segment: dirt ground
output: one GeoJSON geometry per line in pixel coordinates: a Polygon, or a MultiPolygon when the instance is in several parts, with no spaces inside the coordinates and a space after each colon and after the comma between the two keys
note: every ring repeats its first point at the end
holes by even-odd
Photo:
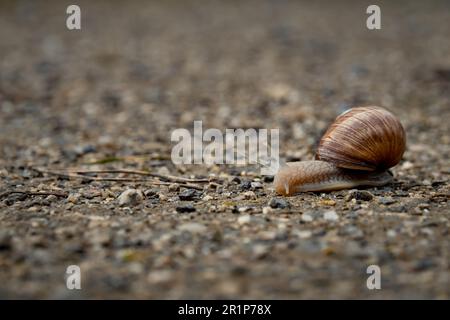
{"type": "Polygon", "coordinates": [[[0,1],[0,298],[140,298],[161,299],[184,298],[230,298],[279,299],[328,298],[375,299],[404,298],[450,299],[449,121],[450,117],[450,3],[446,1],[381,1],[382,30],[369,31],[365,26],[367,1],[128,1],[78,1],[82,14],[82,30],[70,31],[65,27],[67,1],[0,1]],[[275,196],[270,177],[262,177],[257,167],[191,165],[175,166],[171,161],[171,132],[177,128],[193,129],[193,120],[202,120],[204,128],[280,128],[280,157],[288,161],[313,159],[316,144],[331,121],[344,110],[355,105],[382,105],[397,115],[407,131],[407,150],[400,164],[392,169],[396,180],[387,187],[325,193],[308,193],[286,198],[275,196]],[[55,170],[84,170],[128,169],[187,178],[208,178],[210,182],[194,182],[201,190],[182,187],[185,182],[156,184],[154,177],[121,173],[84,174],[85,178],[54,176],[55,170]],[[77,264],[81,270],[81,290],[66,289],[66,267],[77,264]],[[381,270],[381,290],[367,290],[367,266],[378,265],[381,270]],[[121,204],[119,196],[128,188],[139,190],[134,202],[121,204]],[[106,181],[98,178],[130,178],[136,181],[106,181]]]}

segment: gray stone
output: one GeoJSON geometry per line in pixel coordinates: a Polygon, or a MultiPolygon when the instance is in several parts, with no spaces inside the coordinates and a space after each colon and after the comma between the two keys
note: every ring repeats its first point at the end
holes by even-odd
{"type": "Polygon", "coordinates": [[[282,209],[286,208],[290,206],[289,202],[283,199],[279,198],[272,198],[268,203],[271,208],[278,208],[282,209]]]}
{"type": "Polygon", "coordinates": [[[186,201],[199,199],[201,193],[193,189],[188,189],[181,191],[178,195],[179,199],[183,201],[186,201]]]}

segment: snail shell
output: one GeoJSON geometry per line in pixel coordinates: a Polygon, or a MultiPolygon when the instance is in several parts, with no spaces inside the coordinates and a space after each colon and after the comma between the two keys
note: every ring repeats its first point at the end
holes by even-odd
{"type": "Polygon", "coordinates": [[[332,163],[340,168],[368,171],[382,171],[392,167],[399,163],[405,150],[406,144],[406,135],[403,127],[398,119],[391,113],[385,109],[373,106],[366,107],[357,107],[349,110],[338,116],[334,122],[328,129],[320,141],[316,154],[316,159],[332,163]]]}

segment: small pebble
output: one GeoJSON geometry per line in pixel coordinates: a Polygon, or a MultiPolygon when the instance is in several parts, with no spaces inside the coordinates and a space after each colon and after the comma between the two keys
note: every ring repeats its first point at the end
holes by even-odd
{"type": "Polygon", "coordinates": [[[264,214],[268,214],[274,211],[270,206],[265,206],[267,207],[263,207],[262,212],[264,214]]]}
{"type": "Polygon", "coordinates": [[[0,230],[0,251],[6,251],[12,248],[12,238],[10,234],[10,233],[5,230],[0,230]]]}
{"type": "Polygon", "coordinates": [[[238,224],[242,225],[247,224],[252,222],[253,220],[251,215],[242,215],[244,216],[240,216],[237,221],[238,223],[238,224]]]}
{"type": "Polygon", "coordinates": [[[241,183],[239,187],[242,190],[247,190],[251,188],[252,186],[250,181],[245,181],[241,183]]]}
{"type": "Polygon", "coordinates": [[[197,191],[193,189],[186,189],[184,190],[178,194],[179,199],[183,201],[186,201],[198,199],[200,197],[200,193],[197,191]]]}
{"type": "Polygon", "coordinates": [[[428,259],[423,259],[419,261],[418,261],[413,268],[414,268],[415,271],[422,271],[427,270],[433,267],[435,264],[432,260],[428,259]]]}
{"type": "Polygon", "coordinates": [[[257,181],[258,182],[251,182],[251,188],[255,189],[259,189],[263,188],[263,186],[261,182],[257,181]]]}
{"type": "Polygon", "coordinates": [[[176,183],[173,183],[169,185],[168,190],[171,192],[176,192],[180,190],[180,185],[176,183]]]}
{"type": "Polygon", "coordinates": [[[79,199],[80,201],[81,194],[77,193],[71,193],[67,198],[67,202],[73,203],[77,203],[78,201],[79,199]]]}
{"type": "Polygon", "coordinates": [[[273,198],[269,201],[268,205],[272,208],[278,208],[282,209],[286,208],[290,206],[289,202],[283,199],[279,198],[273,198]]]}
{"type": "Polygon", "coordinates": [[[206,231],[207,229],[208,228],[204,225],[199,223],[192,222],[190,223],[186,223],[179,226],[178,229],[182,231],[187,231],[193,233],[202,233],[206,231]]]}
{"type": "Polygon", "coordinates": [[[144,197],[142,191],[135,189],[127,189],[118,197],[118,201],[120,206],[135,206],[143,201],[144,197]]]}
{"type": "Polygon", "coordinates": [[[240,184],[241,183],[241,179],[239,177],[235,177],[230,181],[237,184],[240,184]]]}
{"type": "Polygon", "coordinates": [[[414,164],[413,163],[409,161],[406,161],[400,166],[402,170],[408,170],[414,168],[414,164]]]}
{"type": "Polygon", "coordinates": [[[51,195],[47,196],[46,200],[50,202],[54,202],[58,200],[58,197],[54,195],[51,195]]]}
{"type": "Polygon", "coordinates": [[[391,229],[389,229],[386,233],[387,236],[391,238],[395,238],[397,236],[397,232],[395,230],[391,229]]]}
{"type": "Polygon", "coordinates": [[[257,199],[257,198],[256,194],[252,191],[247,191],[242,194],[244,198],[245,199],[253,199],[251,200],[257,199]]]}
{"type": "Polygon", "coordinates": [[[144,195],[148,198],[154,198],[158,197],[158,191],[159,193],[158,189],[149,189],[144,191],[144,195]]]}
{"type": "Polygon", "coordinates": [[[423,209],[429,208],[431,206],[427,203],[420,203],[419,205],[418,203],[418,208],[423,209]]]}
{"type": "Polygon", "coordinates": [[[206,195],[201,199],[204,201],[210,201],[214,199],[214,197],[210,195],[206,195]]]}
{"type": "Polygon", "coordinates": [[[337,203],[333,200],[329,199],[323,199],[318,202],[319,205],[326,206],[335,206],[336,204],[337,203]]]}
{"type": "Polygon", "coordinates": [[[170,175],[170,172],[167,167],[164,166],[159,168],[157,173],[161,175],[170,175]]]}
{"type": "Polygon", "coordinates": [[[345,198],[346,201],[350,201],[353,199],[365,201],[369,201],[373,199],[373,195],[369,192],[364,190],[350,190],[346,197],[345,198]]]}
{"type": "Polygon", "coordinates": [[[242,206],[244,207],[239,207],[238,210],[238,212],[242,213],[245,212],[252,211],[253,208],[248,206],[242,206]]]}
{"type": "Polygon", "coordinates": [[[379,199],[378,197],[378,202],[384,205],[389,205],[397,202],[396,201],[396,200],[390,197],[380,197],[379,199]]]}
{"type": "MultiPolygon", "coordinates": [[[[408,211],[406,206],[404,205],[397,205],[390,207],[390,211],[395,212],[406,212],[408,211]]],[[[416,209],[418,209],[417,207],[416,209]]]]}
{"type": "Polygon", "coordinates": [[[151,283],[152,284],[159,284],[166,283],[171,281],[173,277],[173,271],[169,270],[156,270],[150,272],[147,277],[147,281],[151,283]]]}
{"type": "Polygon", "coordinates": [[[191,204],[188,204],[184,205],[180,205],[176,207],[176,211],[180,213],[184,213],[195,212],[196,210],[196,208],[191,204]]]}
{"type": "Polygon", "coordinates": [[[267,256],[267,255],[270,251],[268,247],[268,246],[261,244],[257,244],[253,246],[252,251],[252,252],[256,259],[261,259],[267,256]]]}
{"type": "Polygon", "coordinates": [[[297,234],[299,238],[304,239],[310,238],[312,236],[312,232],[309,230],[300,230],[302,231],[297,231],[297,233],[295,234],[297,234]]]}
{"type": "Polygon", "coordinates": [[[340,218],[339,217],[335,211],[333,210],[329,210],[331,211],[326,211],[323,216],[325,220],[332,221],[336,221],[340,218]]]}

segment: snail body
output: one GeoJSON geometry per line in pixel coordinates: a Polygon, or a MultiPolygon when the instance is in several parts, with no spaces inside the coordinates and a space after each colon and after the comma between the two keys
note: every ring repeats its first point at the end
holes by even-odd
{"type": "Polygon", "coordinates": [[[405,132],[399,120],[391,112],[379,107],[358,107],[349,110],[340,115],[328,129],[320,141],[314,161],[304,161],[288,163],[279,170],[274,179],[274,185],[277,193],[283,195],[292,195],[300,192],[315,191],[328,191],[365,186],[382,186],[392,181],[393,175],[387,170],[396,165],[400,161],[405,150],[406,142],[405,132]]]}
{"type": "Polygon", "coordinates": [[[310,161],[290,162],[280,169],[275,177],[274,182],[276,192],[281,195],[290,195],[302,192],[330,191],[365,186],[382,186],[392,181],[393,177],[389,171],[373,172],[359,171],[340,168],[329,162],[314,160],[310,161]]]}

